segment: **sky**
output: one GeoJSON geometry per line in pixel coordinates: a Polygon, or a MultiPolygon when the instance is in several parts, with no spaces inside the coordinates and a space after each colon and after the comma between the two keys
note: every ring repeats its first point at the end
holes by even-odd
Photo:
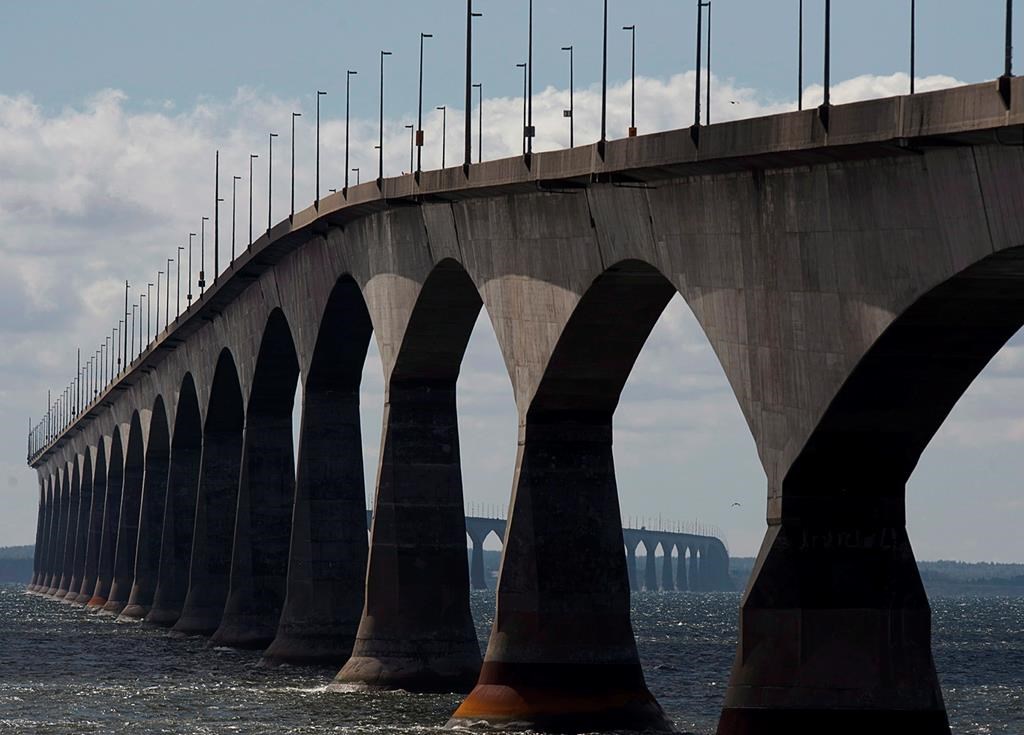
{"type": "MultiPolygon", "coordinates": [[[[408,170],[409,134],[404,126],[417,118],[419,33],[426,32],[424,63],[424,167],[441,165],[442,115],[435,107],[447,105],[447,163],[459,160],[463,127],[465,3],[460,0],[274,3],[262,1],[42,0],[5,6],[0,38],[0,382],[0,546],[33,542],[38,494],[35,474],[24,462],[26,429],[45,409],[46,389],[60,389],[73,377],[76,346],[90,354],[119,318],[124,280],[151,282],[212,211],[214,150],[221,150],[222,195],[230,201],[231,176],[239,174],[237,242],[246,243],[249,153],[260,154],[253,183],[255,222],[266,222],[266,133],[276,131],[274,220],[287,212],[291,111],[302,112],[296,127],[296,201],[301,208],[314,198],[315,91],[321,90],[322,189],[342,186],[346,70],[352,69],[351,163],[364,179],[375,176],[380,49],[393,51],[385,63],[385,174],[408,170]]],[[[628,523],[700,522],[721,528],[733,555],[754,555],[764,535],[766,483],[749,430],[706,338],[680,298],[672,301],[638,359],[615,417],[614,447],[622,513],[628,523]]],[[[976,381],[928,447],[907,488],[908,526],[918,559],[1024,562],[1024,542],[1017,530],[1024,519],[1024,336],[1018,334],[976,381]]],[[[629,37],[620,27],[637,25],[637,123],[641,133],[687,126],[693,118],[695,3],[675,0],[609,2],[609,136],[623,136],[629,120],[629,37]]],[[[795,109],[797,93],[797,0],[715,0],[713,17],[712,122],[795,109]]],[[[569,58],[560,47],[574,45],[577,143],[596,140],[599,125],[601,8],[599,0],[536,0],[534,14],[534,112],[538,151],[567,146],[569,58]]],[[[483,316],[475,329],[458,384],[465,496],[471,511],[505,509],[510,495],[516,442],[516,417],[511,386],[488,320],[483,316]]],[[[905,93],[909,84],[909,0],[835,0],[833,10],[833,102],[905,93]]],[[[1003,0],[918,0],[917,78],[919,90],[993,79],[1003,70],[1003,0]]],[[[523,73],[514,66],[527,56],[527,0],[476,0],[474,76],[484,87],[484,158],[514,156],[520,145],[523,73]]],[[[370,495],[379,448],[382,390],[379,356],[372,345],[362,383],[364,462],[370,495]]],[[[804,88],[808,106],[821,99],[822,1],[806,0],[804,88]]]]}

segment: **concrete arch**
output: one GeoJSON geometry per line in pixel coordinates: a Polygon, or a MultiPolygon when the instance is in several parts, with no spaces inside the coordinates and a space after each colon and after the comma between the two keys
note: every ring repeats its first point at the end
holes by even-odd
{"type": "Polygon", "coordinates": [[[40,579],[42,575],[46,506],[46,481],[41,472],[37,472],[37,479],[39,486],[39,503],[37,513],[37,529],[35,539],[33,558],[33,575],[27,587],[28,593],[37,593],[40,579]]]}
{"type": "Polygon", "coordinates": [[[79,487],[79,499],[77,505],[77,514],[76,529],[74,537],[74,549],[72,557],[72,574],[65,600],[70,603],[78,605],[85,573],[85,559],[89,542],[93,491],[93,477],[91,452],[87,450],[75,461],[81,465],[79,487]]]}
{"type": "Polygon", "coordinates": [[[334,284],[320,320],[308,370],[304,376],[286,597],[275,639],[264,655],[265,661],[330,665],[339,669],[351,653],[363,605],[368,551],[359,402],[363,367],[372,335],[370,316],[360,288],[351,275],[344,275],[334,284]]]}
{"type": "Polygon", "coordinates": [[[232,555],[229,592],[221,622],[212,639],[215,644],[246,648],[266,648],[276,635],[285,596],[292,512],[295,490],[295,473],[292,422],[295,392],[299,375],[299,365],[290,328],[282,312],[275,309],[268,319],[262,336],[246,412],[232,555]]]}
{"type": "MultiPolygon", "coordinates": [[[[101,608],[107,603],[114,575],[114,562],[121,508],[122,489],[124,478],[124,452],[120,426],[115,426],[110,437],[110,447],[106,469],[106,488],[100,546],[97,568],[97,582],[87,606],[91,608],[101,608]]],[[[105,436],[100,441],[107,441],[105,436]]]]}
{"type": "Polygon", "coordinates": [[[63,498],[64,478],[62,469],[58,466],[51,476],[50,525],[50,537],[48,541],[48,573],[44,591],[45,596],[53,596],[58,588],[61,572],[60,566],[62,550],[60,543],[61,522],[63,505],[63,498]]]}
{"type": "MultiPolygon", "coordinates": [[[[102,437],[95,448],[95,461],[89,474],[91,478],[92,494],[89,514],[88,537],[83,562],[83,576],[79,591],[78,602],[86,605],[91,599],[96,586],[100,554],[100,550],[103,534],[104,510],[107,488],[107,475],[106,444],[102,437]]],[[[94,450],[90,446],[87,450],[87,456],[92,457],[94,450]]]]}
{"type": "Polygon", "coordinates": [[[203,440],[203,434],[199,403],[192,373],[186,373],[177,392],[176,413],[173,421],[162,527],[160,534],[161,545],[156,587],[154,591],[152,608],[146,616],[146,622],[164,626],[174,625],[180,615],[188,587],[190,561],[195,521],[196,497],[198,489],[203,440]]]}
{"type": "Polygon", "coordinates": [[[134,580],[128,603],[121,615],[130,619],[141,619],[147,615],[152,605],[158,575],[165,507],[170,449],[169,423],[163,396],[157,396],[150,415],[148,435],[145,450],[143,484],[139,515],[138,539],[134,564],[134,580]]]}
{"type": "Polygon", "coordinates": [[[61,572],[55,595],[58,599],[64,599],[67,595],[74,573],[74,557],[77,534],[78,508],[80,503],[81,483],[81,476],[78,458],[74,457],[65,467],[66,479],[64,498],[62,541],[61,572]]]}
{"type": "MultiPolygon", "coordinates": [[[[137,409],[132,414],[128,427],[124,463],[122,492],[113,569],[113,579],[107,601],[102,610],[117,617],[128,604],[134,581],[136,553],[138,544],[145,466],[145,441],[140,413],[137,409]]],[[[123,424],[121,430],[126,430],[123,424]]]]}
{"type": "Polygon", "coordinates": [[[428,275],[412,307],[397,353],[380,345],[386,373],[384,425],[367,573],[367,592],[363,615],[351,656],[336,678],[338,684],[401,688],[417,691],[468,691],[476,679],[480,663],[480,653],[470,609],[456,397],[456,383],[468,341],[483,303],[475,285],[459,262],[449,258],[441,260],[428,275]],[[388,370],[388,354],[394,354],[393,366],[388,370]],[[419,610],[416,615],[403,615],[403,610],[419,610]]]}
{"type": "Polygon", "coordinates": [[[242,437],[245,420],[243,397],[234,358],[227,348],[220,350],[210,389],[203,429],[203,442],[189,573],[189,586],[180,616],[173,629],[181,633],[211,635],[220,624],[228,591],[242,449],[242,437]]]}

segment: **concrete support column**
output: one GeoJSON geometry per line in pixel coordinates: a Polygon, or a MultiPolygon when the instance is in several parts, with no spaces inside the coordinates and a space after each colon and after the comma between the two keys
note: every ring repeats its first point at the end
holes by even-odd
{"type": "Polygon", "coordinates": [[[687,547],[677,547],[679,552],[677,561],[676,574],[677,589],[681,591],[691,591],[692,589],[688,572],[688,564],[686,556],[687,551],[687,547]]]}
{"type": "Polygon", "coordinates": [[[699,550],[695,547],[691,547],[688,572],[689,588],[690,591],[704,591],[700,579],[699,556],[699,550]]]}
{"type": "Polygon", "coordinates": [[[673,571],[672,558],[672,547],[666,547],[663,545],[664,554],[662,564],[661,585],[661,589],[667,591],[673,591],[676,589],[673,571]]]}
{"type": "Polygon", "coordinates": [[[812,494],[785,498],[784,512],[769,521],[769,529],[742,604],[738,650],[718,730],[719,734],[828,732],[844,735],[871,732],[949,734],[949,727],[931,652],[931,613],[905,527],[902,489],[887,496],[877,489],[830,497],[820,492],[822,483],[816,483],[812,494]]]}
{"type": "Polygon", "coordinates": [[[645,584],[644,586],[646,591],[657,591],[658,587],[656,563],[655,550],[655,545],[644,542],[647,553],[645,560],[645,584]]]}
{"type": "Polygon", "coordinates": [[[56,562],[57,550],[57,539],[59,534],[60,510],[60,481],[55,475],[51,482],[51,488],[49,492],[47,534],[45,556],[46,560],[44,578],[40,589],[41,594],[48,596],[57,590],[55,585],[59,580],[55,578],[58,570],[56,562]]]}
{"type": "Polygon", "coordinates": [[[413,691],[468,691],[476,680],[480,664],[480,653],[469,605],[469,578],[466,560],[466,540],[456,407],[455,378],[390,384],[384,414],[384,433],[368,568],[365,606],[352,655],[336,678],[334,687],[401,688],[413,691]]]}
{"type": "Polygon", "coordinates": [[[320,390],[308,384],[303,394],[302,423],[300,433],[286,598],[274,641],[263,656],[268,663],[301,663],[341,667],[351,654],[362,611],[368,552],[358,389],[358,385],[348,390],[320,390]]]}
{"type": "Polygon", "coordinates": [[[91,483],[91,496],[89,514],[88,534],[83,562],[83,577],[78,593],[77,601],[84,605],[88,604],[96,587],[104,518],[104,505],[107,488],[105,464],[102,460],[103,455],[101,449],[91,483]]]}
{"type": "Polygon", "coordinates": [[[256,649],[267,647],[275,637],[285,596],[290,532],[295,481],[291,412],[275,415],[259,414],[250,409],[245,428],[234,535],[229,591],[220,625],[211,640],[216,645],[256,649]]]}
{"type": "MultiPolygon", "coordinates": [[[[120,614],[128,603],[134,580],[134,570],[138,538],[142,489],[144,477],[142,454],[141,439],[133,436],[129,442],[128,457],[125,465],[113,569],[113,579],[107,601],[103,606],[103,612],[116,616],[120,614]]],[[[137,423],[133,422],[132,432],[136,431],[137,423]]]]}
{"type": "Polygon", "coordinates": [[[484,590],[487,589],[484,567],[483,538],[479,538],[473,534],[469,534],[472,544],[470,568],[470,577],[472,589],[484,590]]]}
{"type": "Polygon", "coordinates": [[[33,575],[26,589],[27,592],[34,593],[38,590],[40,580],[42,576],[42,568],[43,562],[42,555],[45,527],[45,482],[40,482],[40,499],[37,516],[37,529],[35,539],[33,562],[33,575]]]}
{"type": "MultiPolygon", "coordinates": [[[[83,471],[79,492],[78,502],[76,504],[77,516],[75,525],[76,529],[74,537],[74,550],[72,556],[72,573],[65,600],[72,604],[79,604],[79,598],[84,577],[85,558],[89,537],[89,527],[91,516],[92,485],[91,477],[85,476],[83,471]]],[[[87,468],[91,465],[86,461],[83,467],[87,468]]]]}
{"type": "Polygon", "coordinates": [[[163,424],[157,429],[155,416],[151,425],[149,447],[147,453],[139,521],[138,540],[134,564],[134,580],[128,602],[121,615],[129,619],[141,619],[147,615],[152,605],[159,567],[168,476],[168,453],[165,418],[161,417],[163,424]]]}
{"type": "Polygon", "coordinates": [[[631,549],[627,547],[626,550],[626,562],[629,585],[631,591],[634,592],[638,591],[639,587],[638,580],[638,574],[636,566],[636,562],[635,549],[631,549]]]}
{"type": "Polygon", "coordinates": [[[172,630],[180,633],[209,635],[215,632],[220,624],[228,589],[241,457],[241,435],[239,431],[208,429],[204,434],[199,485],[196,502],[195,523],[189,575],[189,586],[181,614],[172,630]]]}
{"type": "Polygon", "coordinates": [[[672,730],[671,725],[646,687],[630,620],[630,598],[612,454],[611,413],[599,417],[562,415],[534,418],[521,430],[514,495],[507,533],[493,629],[477,686],[453,715],[450,725],[470,725],[481,722],[497,727],[513,724],[531,729],[576,732],[592,730],[672,730]]]}
{"type": "Polygon", "coordinates": [[[70,581],[67,575],[70,565],[66,558],[71,511],[70,474],[66,469],[66,474],[61,486],[60,498],[58,510],[57,527],[58,534],[56,540],[54,560],[54,573],[51,588],[48,594],[52,597],[61,598],[66,594],[66,585],[70,581]]]}
{"type": "Polygon", "coordinates": [[[93,594],[86,606],[93,608],[101,608],[106,604],[114,574],[114,561],[117,539],[123,482],[123,467],[119,441],[115,439],[107,474],[102,527],[97,569],[97,579],[93,594]]]}
{"type": "Polygon", "coordinates": [[[201,456],[201,437],[197,426],[196,433],[188,444],[178,444],[173,447],[169,465],[161,539],[161,548],[156,587],[154,591],[152,608],[146,616],[146,622],[164,626],[172,626],[178,621],[189,585],[189,574],[196,514],[196,497],[198,488],[201,456]]]}

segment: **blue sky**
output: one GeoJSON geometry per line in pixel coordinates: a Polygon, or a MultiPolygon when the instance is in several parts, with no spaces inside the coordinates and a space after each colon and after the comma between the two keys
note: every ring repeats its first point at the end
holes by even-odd
{"type": "MultiPolygon", "coordinates": [[[[275,219],[287,208],[287,138],[290,111],[301,110],[297,158],[299,207],[312,198],[312,113],[316,88],[330,92],[323,104],[324,189],[340,185],[345,69],[359,70],[353,91],[353,164],[374,175],[379,49],[392,50],[386,73],[386,172],[392,176],[408,165],[408,122],[415,118],[418,33],[433,32],[425,51],[426,167],[439,164],[440,104],[449,104],[448,155],[460,155],[465,0],[349,2],[69,1],[6,4],[0,34],[0,252],[0,344],[0,545],[32,542],[37,498],[34,472],[24,466],[24,431],[29,417],[41,415],[47,388],[60,389],[71,377],[75,346],[98,343],[121,308],[123,281],[150,282],[209,211],[214,148],[220,148],[223,181],[247,172],[249,151],[264,153],[269,129],[283,134],[275,159],[275,219]]],[[[637,363],[615,418],[615,447],[622,511],[626,518],[700,520],[723,527],[734,553],[755,554],[764,533],[765,481],[750,434],[707,342],[685,305],[677,299],[666,312],[637,363]]],[[[964,397],[925,454],[908,487],[908,526],[919,558],[1024,561],[1024,544],[1017,530],[1024,515],[1024,339],[1017,335],[964,397]]],[[[628,38],[620,26],[637,24],[638,122],[641,133],[687,125],[692,118],[695,3],[675,0],[610,1],[610,132],[622,136],[628,117],[628,38]]],[[[760,115],[793,108],[796,96],[796,0],[714,0],[714,119],[760,115]]],[[[568,69],[563,44],[576,47],[577,142],[594,140],[599,110],[600,0],[535,0],[535,85],[538,150],[565,146],[568,69]]],[[[489,323],[482,319],[470,344],[458,387],[467,503],[505,506],[511,487],[517,428],[511,387],[489,323]]],[[[836,101],[902,93],[907,89],[909,0],[834,0],[833,74],[836,101]]],[[[920,89],[990,79],[1002,72],[1004,0],[919,0],[918,73],[920,89]]],[[[518,147],[522,76],[515,64],[526,56],[526,0],[477,0],[475,78],[485,84],[485,158],[513,155],[518,147]]],[[[364,371],[363,428],[366,476],[375,477],[383,392],[375,346],[364,371]]],[[[822,0],[806,0],[805,84],[809,103],[820,93],[822,0]]],[[[265,169],[254,175],[257,223],[266,220],[265,169]]]]}

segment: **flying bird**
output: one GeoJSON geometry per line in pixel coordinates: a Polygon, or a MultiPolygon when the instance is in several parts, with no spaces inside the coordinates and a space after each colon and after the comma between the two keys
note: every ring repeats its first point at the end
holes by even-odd
{"type": "Polygon", "coordinates": [[[732,507],[742,507],[740,502],[734,502],[732,505],[732,507]]]}

